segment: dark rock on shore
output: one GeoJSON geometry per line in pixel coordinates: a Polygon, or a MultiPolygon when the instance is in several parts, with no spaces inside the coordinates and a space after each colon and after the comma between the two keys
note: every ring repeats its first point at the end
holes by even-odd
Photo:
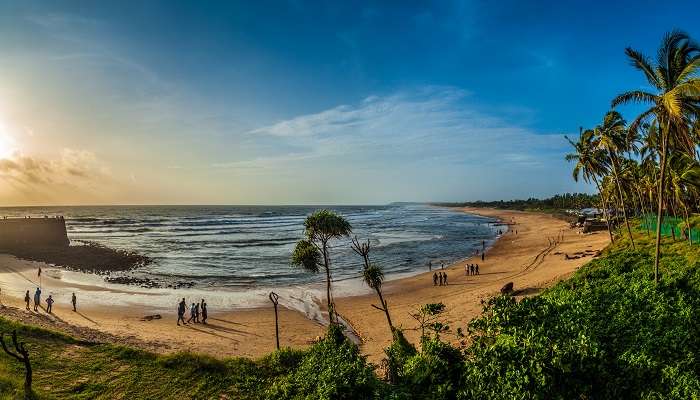
{"type": "Polygon", "coordinates": [[[194,286],[194,282],[180,281],[170,283],[166,283],[150,278],[122,275],[120,276],[109,276],[105,278],[105,281],[110,283],[119,284],[138,286],[145,288],[163,288],[165,287],[175,289],[186,288],[190,288],[194,286]]]}
{"type": "Polygon", "coordinates": [[[0,252],[4,252],[25,260],[42,262],[70,269],[84,272],[103,273],[111,271],[125,271],[134,269],[151,263],[152,259],[132,251],[113,249],[93,242],[81,241],[76,241],[80,245],[60,246],[47,246],[23,245],[0,249],[0,252]]]}

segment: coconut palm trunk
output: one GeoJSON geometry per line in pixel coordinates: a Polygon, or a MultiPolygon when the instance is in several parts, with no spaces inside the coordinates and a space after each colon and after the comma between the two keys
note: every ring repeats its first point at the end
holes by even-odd
{"type": "Polygon", "coordinates": [[[328,251],[327,246],[327,242],[322,242],[322,253],[324,260],[324,266],[326,274],[326,287],[327,303],[329,318],[330,323],[333,323],[335,319],[335,312],[331,295],[331,284],[330,263],[328,251]]]}
{"type": "Polygon", "coordinates": [[[614,239],[610,223],[610,217],[608,213],[608,207],[605,195],[604,195],[597,178],[594,175],[593,178],[601,198],[601,200],[603,207],[603,214],[606,220],[607,227],[610,237],[611,243],[614,243],[614,239]]]}
{"type": "Polygon", "coordinates": [[[617,162],[612,153],[609,154],[612,160],[612,164],[614,175],[619,196],[619,200],[621,205],[625,222],[633,250],[635,249],[635,245],[630,226],[625,205],[623,194],[617,170],[617,162]]]}
{"type": "Polygon", "coordinates": [[[641,191],[638,186],[635,185],[635,187],[639,200],[641,207],[642,216],[644,220],[644,225],[646,229],[649,236],[651,235],[647,221],[646,216],[647,216],[647,212],[644,200],[644,196],[643,196],[641,191]]]}
{"type": "Polygon", "coordinates": [[[663,206],[663,191],[666,171],[667,143],[668,129],[670,126],[670,120],[667,124],[666,130],[662,131],[662,144],[661,161],[659,179],[658,206],[657,209],[657,224],[656,231],[655,250],[654,273],[654,279],[656,284],[658,284],[659,278],[659,265],[660,253],[661,229],[663,206]]]}

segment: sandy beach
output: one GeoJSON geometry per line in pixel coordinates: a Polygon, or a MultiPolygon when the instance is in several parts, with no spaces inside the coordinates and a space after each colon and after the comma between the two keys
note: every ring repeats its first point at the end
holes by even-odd
{"type": "MultiPolygon", "coordinates": [[[[485,261],[475,260],[480,266],[480,276],[464,276],[464,260],[444,268],[449,277],[449,286],[433,286],[432,273],[428,271],[411,277],[386,282],[384,290],[394,324],[404,329],[409,340],[417,341],[416,323],[410,316],[422,303],[443,302],[448,307],[443,319],[454,329],[463,327],[482,310],[480,301],[496,293],[506,282],[513,282],[518,295],[534,295],[543,288],[565,278],[590,259],[594,253],[607,245],[608,237],[605,232],[583,235],[572,229],[563,221],[547,214],[501,210],[464,208],[466,212],[497,218],[510,224],[510,228],[487,253],[485,261]],[[575,256],[570,260],[564,255],[575,256]]],[[[38,283],[37,270],[42,264],[20,260],[8,255],[0,255],[0,300],[3,305],[0,315],[67,332],[88,340],[113,342],[139,346],[156,352],[195,351],[221,357],[230,356],[258,357],[274,349],[274,315],[272,307],[227,311],[210,310],[208,325],[194,324],[177,327],[175,313],[166,313],[151,308],[148,304],[92,307],[80,304],[77,312],[72,311],[67,301],[63,299],[54,305],[54,313],[26,311],[16,289],[10,294],[16,285],[24,284],[31,294],[38,283]],[[147,315],[161,314],[162,319],[144,320],[147,315]]],[[[362,340],[362,349],[372,362],[379,362],[391,338],[382,312],[370,306],[377,301],[374,293],[360,296],[335,298],[339,313],[350,323],[362,340]]],[[[280,345],[301,348],[307,346],[326,330],[323,326],[297,311],[280,308],[280,345]]],[[[70,289],[76,285],[45,274],[41,281],[45,293],[52,288],[70,289]]],[[[80,290],[105,290],[85,284],[80,290]]]]}

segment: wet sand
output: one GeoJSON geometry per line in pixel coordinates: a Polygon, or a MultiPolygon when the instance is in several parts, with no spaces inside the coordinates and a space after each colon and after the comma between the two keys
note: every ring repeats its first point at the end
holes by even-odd
{"type": "MultiPolygon", "coordinates": [[[[465,328],[468,321],[481,312],[481,300],[497,293],[506,282],[513,282],[518,295],[535,295],[543,288],[565,278],[590,259],[592,253],[606,247],[609,239],[605,232],[583,235],[572,229],[563,221],[547,214],[502,210],[466,208],[462,211],[498,218],[507,223],[514,223],[487,253],[484,262],[479,258],[466,262],[479,264],[481,275],[465,277],[463,261],[444,268],[449,277],[449,286],[433,286],[432,277],[434,271],[387,282],[384,289],[394,325],[403,328],[410,341],[417,341],[417,324],[409,315],[423,304],[442,301],[448,307],[443,318],[454,331],[458,327],[465,328]],[[577,252],[586,256],[566,260],[565,253],[573,257],[577,252]]],[[[79,303],[79,312],[72,312],[68,298],[60,297],[54,305],[54,313],[26,311],[18,292],[8,295],[9,285],[25,284],[31,295],[38,282],[37,269],[41,264],[17,259],[7,255],[0,255],[0,301],[9,308],[0,308],[0,315],[63,331],[94,341],[106,341],[138,346],[155,352],[190,351],[202,352],[220,357],[227,356],[259,357],[274,349],[274,313],[271,307],[220,312],[210,307],[208,325],[194,324],[177,327],[175,313],[164,313],[145,304],[141,305],[86,307],[79,303]],[[145,321],[142,317],[160,313],[163,318],[145,321]]],[[[378,364],[391,338],[384,314],[370,305],[378,304],[374,293],[359,296],[335,298],[338,312],[350,323],[362,340],[362,351],[378,364]]],[[[299,312],[279,307],[280,345],[301,348],[306,347],[324,332],[325,328],[299,312]]],[[[42,285],[46,294],[52,288],[62,288],[64,292],[75,286],[43,274],[42,285]]],[[[102,287],[84,285],[79,289],[99,291],[102,287]]],[[[457,341],[454,334],[446,334],[445,338],[457,341]]]]}

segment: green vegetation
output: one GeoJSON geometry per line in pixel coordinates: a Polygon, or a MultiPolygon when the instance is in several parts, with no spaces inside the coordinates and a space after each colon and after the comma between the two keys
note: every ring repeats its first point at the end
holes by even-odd
{"type": "Polygon", "coordinates": [[[552,197],[543,199],[532,198],[521,200],[478,201],[468,202],[444,203],[434,203],[437,205],[455,207],[486,207],[511,210],[557,212],[569,209],[577,209],[593,207],[598,207],[599,203],[599,196],[583,193],[567,193],[562,195],[558,194],[552,197]]]}
{"type": "Polygon", "coordinates": [[[581,133],[578,142],[570,141],[576,152],[566,156],[569,161],[578,161],[574,169],[574,178],[581,169],[585,180],[594,180],[602,196],[603,202],[622,210],[629,235],[630,243],[634,250],[627,214],[628,208],[634,208],[637,213],[646,214],[647,204],[651,210],[656,202],[657,224],[654,263],[654,281],[659,282],[659,269],[661,232],[664,216],[683,213],[688,229],[690,213],[698,210],[700,182],[700,164],[696,159],[700,128],[700,46],[683,32],[673,31],[664,36],[654,60],[631,48],[627,48],[625,52],[633,67],[643,75],[651,91],[633,90],[621,94],[610,101],[613,108],[625,104],[643,104],[649,107],[628,124],[617,111],[609,111],[605,116],[601,125],[581,133]]]}

